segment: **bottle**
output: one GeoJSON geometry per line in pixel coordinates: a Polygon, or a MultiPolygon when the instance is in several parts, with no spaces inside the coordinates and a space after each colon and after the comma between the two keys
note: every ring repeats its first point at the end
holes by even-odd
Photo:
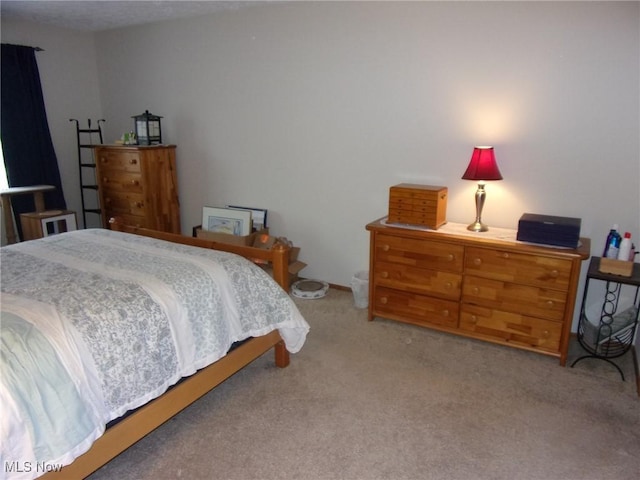
{"type": "Polygon", "coordinates": [[[625,232],[624,237],[621,241],[618,253],[618,260],[628,261],[630,256],[632,242],[631,241],[631,232],[625,232]]]}
{"type": "Polygon", "coordinates": [[[613,225],[608,235],[605,243],[605,247],[602,256],[604,258],[608,258],[608,254],[609,246],[611,245],[612,241],[617,234],[618,226],[618,224],[613,224],[613,225]]]}
{"type": "Polygon", "coordinates": [[[622,238],[619,233],[615,231],[607,248],[606,257],[612,259],[617,259],[622,238]]]}

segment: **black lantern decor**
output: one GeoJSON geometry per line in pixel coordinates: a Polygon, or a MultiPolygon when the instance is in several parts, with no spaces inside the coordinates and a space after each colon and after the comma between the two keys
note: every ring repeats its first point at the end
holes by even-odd
{"type": "Polygon", "coordinates": [[[162,142],[161,127],[160,116],[154,115],[150,113],[147,109],[145,113],[132,117],[135,121],[135,131],[137,140],[139,145],[148,145],[161,144],[162,142]]]}

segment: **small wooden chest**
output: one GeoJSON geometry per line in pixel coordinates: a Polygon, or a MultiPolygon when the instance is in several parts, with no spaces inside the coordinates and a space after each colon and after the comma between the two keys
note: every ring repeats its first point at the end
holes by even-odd
{"type": "Polygon", "coordinates": [[[424,226],[433,229],[437,229],[446,223],[446,208],[448,191],[447,187],[404,183],[390,187],[388,222],[424,226]]]}

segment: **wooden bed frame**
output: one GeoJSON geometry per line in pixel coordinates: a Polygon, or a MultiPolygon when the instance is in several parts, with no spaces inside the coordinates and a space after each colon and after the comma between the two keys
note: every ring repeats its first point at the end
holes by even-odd
{"type": "MultiPolygon", "coordinates": [[[[275,364],[279,367],[283,368],[289,365],[289,354],[277,330],[264,336],[252,338],[233,350],[220,360],[204,368],[109,428],[103,435],[95,441],[90,450],[79,457],[71,464],[58,471],[51,471],[39,478],[46,480],[64,480],[85,478],[221,383],[272,348],[275,350],[275,364]]],[[[279,244],[270,250],[220,243],[207,240],[124,225],[116,219],[111,219],[110,224],[112,230],[136,234],[178,243],[235,253],[251,259],[265,260],[272,263],[274,280],[286,291],[289,291],[289,274],[288,270],[289,248],[279,244]]]]}

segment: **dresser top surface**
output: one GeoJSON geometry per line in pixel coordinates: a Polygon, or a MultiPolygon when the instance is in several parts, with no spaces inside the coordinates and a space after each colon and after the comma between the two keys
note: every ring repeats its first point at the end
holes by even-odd
{"type": "Polygon", "coordinates": [[[366,226],[367,230],[383,231],[387,233],[399,233],[420,238],[427,238],[433,240],[455,240],[472,245],[482,245],[498,247],[506,247],[511,246],[526,250],[531,253],[545,254],[562,254],[579,257],[584,260],[590,257],[590,239],[581,237],[578,247],[574,249],[555,246],[536,244],[516,240],[517,230],[511,229],[492,227],[487,232],[475,232],[467,230],[467,225],[459,223],[448,222],[436,230],[425,227],[387,223],[387,217],[383,217],[370,223],[366,226]]]}
{"type": "Polygon", "coordinates": [[[93,146],[95,148],[108,149],[133,150],[147,150],[154,149],[171,148],[175,149],[177,145],[169,144],[165,144],[143,145],[135,145],[113,144],[98,144],[93,146]]]}

